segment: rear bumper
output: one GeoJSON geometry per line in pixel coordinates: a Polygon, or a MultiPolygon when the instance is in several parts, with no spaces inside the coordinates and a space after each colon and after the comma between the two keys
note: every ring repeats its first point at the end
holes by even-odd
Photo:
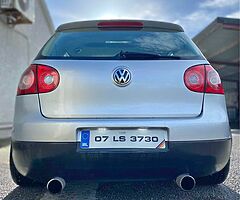
{"type": "Polygon", "coordinates": [[[165,152],[155,149],[150,150],[144,149],[140,150],[132,149],[120,149],[82,150],[78,149],[79,143],[70,142],[70,143],[18,142],[12,142],[12,152],[14,164],[19,172],[23,175],[38,181],[45,182],[51,178],[57,176],[63,177],[67,180],[78,179],[91,180],[142,180],[151,179],[166,180],[175,179],[177,175],[184,173],[188,173],[195,177],[199,177],[209,175],[221,170],[227,163],[229,159],[231,150],[231,139],[223,140],[201,141],[189,142],[168,142],[169,149],[165,152]]]}
{"type": "Polygon", "coordinates": [[[76,130],[82,128],[82,129],[89,128],[87,129],[96,128],[139,128],[143,127],[148,128],[163,128],[168,129],[169,135],[169,141],[175,142],[180,141],[218,140],[231,138],[224,96],[222,95],[216,95],[206,94],[204,98],[204,104],[202,114],[195,118],[113,118],[107,118],[77,119],[73,118],[69,119],[52,119],[43,117],[40,111],[39,100],[37,95],[17,96],[14,121],[14,126],[12,134],[12,139],[15,141],[42,142],[76,142],[76,130]]]}

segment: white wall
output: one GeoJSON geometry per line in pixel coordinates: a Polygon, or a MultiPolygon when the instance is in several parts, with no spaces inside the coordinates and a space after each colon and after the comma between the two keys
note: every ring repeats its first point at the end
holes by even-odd
{"type": "Polygon", "coordinates": [[[4,23],[0,19],[0,127],[7,124],[11,124],[13,120],[14,108],[16,91],[19,79],[22,73],[29,65],[45,42],[48,40],[53,33],[53,29],[47,18],[45,14],[46,10],[42,2],[38,1],[35,1],[35,20],[34,24],[28,25],[16,25],[15,27],[11,27],[4,23]]]}

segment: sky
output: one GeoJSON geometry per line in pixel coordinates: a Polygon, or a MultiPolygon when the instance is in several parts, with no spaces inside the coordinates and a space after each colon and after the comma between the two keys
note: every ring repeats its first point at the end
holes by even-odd
{"type": "Polygon", "coordinates": [[[176,23],[182,26],[186,32],[191,37],[193,37],[202,30],[218,16],[225,17],[240,18],[240,0],[45,0],[51,15],[55,28],[57,28],[60,24],[70,22],[87,20],[110,19],[136,19],[155,20],[176,23]]]}

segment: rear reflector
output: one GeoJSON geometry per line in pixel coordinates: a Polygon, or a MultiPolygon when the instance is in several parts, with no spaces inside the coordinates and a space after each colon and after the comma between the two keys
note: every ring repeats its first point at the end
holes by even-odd
{"type": "Polygon", "coordinates": [[[43,65],[31,65],[30,67],[26,69],[21,78],[18,87],[17,95],[35,94],[40,93],[45,93],[50,92],[56,89],[59,83],[60,79],[59,72],[58,74],[57,70],[51,67],[43,65]]]}
{"type": "Polygon", "coordinates": [[[197,92],[203,93],[203,92],[207,93],[218,94],[224,94],[224,90],[222,85],[221,80],[216,70],[210,65],[198,65],[189,68],[185,71],[184,78],[184,82],[187,88],[192,91],[197,92]]]}
{"type": "Polygon", "coordinates": [[[98,25],[99,28],[141,28],[143,27],[143,23],[142,22],[138,22],[122,21],[109,21],[105,22],[99,22],[98,25]]]}

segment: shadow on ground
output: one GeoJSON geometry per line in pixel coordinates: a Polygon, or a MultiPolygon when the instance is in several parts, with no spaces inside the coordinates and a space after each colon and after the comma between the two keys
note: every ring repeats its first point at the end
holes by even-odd
{"type": "Polygon", "coordinates": [[[228,187],[224,185],[212,186],[197,186],[193,191],[189,192],[184,192],[174,184],[171,182],[140,182],[138,183],[126,183],[100,184],[97,193],[98,200],[99,199],[107,200],[114,199],[118,200],[122,199],[126,200],[139,199],[147,200],[154,199],[210,199],[229,199],[233,200],[236,199],[240,199],[240,195],[228,187]]]}
{"type": "Polygon", "coordinates": [[[0,139],[0,148],[7,146],[10,144],[10,140],[12,140],[10,138],[6,138],[4,139],[0,139]]]}
{"type": "Polygon", "coordinates": [[[212,186],[197,186],[193,191],[189,192],[185,192],[180,190],[176,185],[171,182],[139,182],[117,183],[103,183],[99,184],[95,183],[78,183],[74,183],[68,184],[64,191],[58,195],[52,195],[47,192],[45,188],[38,187],[24,188],[16,187],[6,198],[5,196],[4,200],[9,200],[14,199],[18,200],[27,199],[31,200],[44,199],[85,199],[118,200],[135,200],[143,199],[141,200],[166,199],[195,199],[193,200],[200,199],[229,199],[234,200],[240,199],[240,195],[232,190],[228,187],[224,185],[212,186]]]}

